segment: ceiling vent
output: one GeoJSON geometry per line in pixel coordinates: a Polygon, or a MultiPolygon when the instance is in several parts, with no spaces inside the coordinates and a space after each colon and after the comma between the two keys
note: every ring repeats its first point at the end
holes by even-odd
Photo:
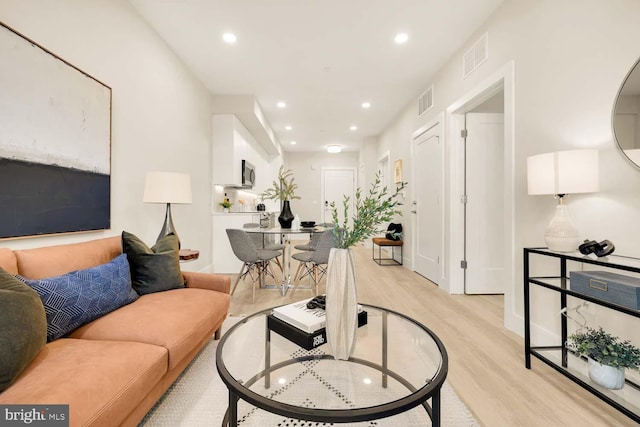
{"type": "Polygon", "coordinates": [[[421,116],[433,106],[433,86],[432,86],[424,92],[418,99],[418,116],[421,116]]]}
{"type": "Polygon", "coordinates": [[[467,77],[483,63],[488,59],[488,34],[486,33],[463,55],[463,78],[467,77]]]}

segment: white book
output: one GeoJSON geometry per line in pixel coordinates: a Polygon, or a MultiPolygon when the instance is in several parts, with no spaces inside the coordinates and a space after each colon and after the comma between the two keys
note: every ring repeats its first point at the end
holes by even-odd
{"type": "MultiPolygon", "coordinates": [[[[308,333],[312,333],[326,327],[326,314],[324,310],[318,308],[314,309],[307,308],[307,303],[314,298],[310,298],[298,302],[274,308],[273,313],[274,317],[284,321],[308,333]]],[[[362,312],[362,306],[358,303],[358,313],[362,312]]]]}
{"type": "Polygon", "coordinates": [[[308,333],[312,333],[325,327],[326,323],[326,315],[324,310],[318,308],[314,309],[309,309],[305,306],[313,298],[309,298],[298,302],[279,307],[273,308],[273,316],[286,322],[308,333]]]}

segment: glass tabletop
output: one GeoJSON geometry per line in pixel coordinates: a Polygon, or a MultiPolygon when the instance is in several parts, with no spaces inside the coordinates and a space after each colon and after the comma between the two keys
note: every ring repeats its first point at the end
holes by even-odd
{"type": "Polygon", "coordinates": [[[322,226],[315,226],[313,227],[285,228],[279,227],[262,228],[258,227],[252,227],[243,229],[248,233],[276,234],[303,234],[323,232],[329,229],[322,226]]]}
{"type": "MultiPolygon", "coordinates": [[[[352,422],[376,419],[400,413],[423,404],[428,414],[421,410],[422,425],[429,416],[431,409],[425,402],[436,394],[439,415],[439,392],[447,374],[447,352],[436,335],[420,323],[402,314],[374,306],[362,305],[367,314],[367,323],[358,328],[354,353],[347,362],[333,359],[326,344],[307,350],[268,328],[267,324],[271,309],[257,313],[242,320],[231,328],[222,338],[217,350],[217,369],[230,391],[241,399],[263,410],[293,418],[329,422],[352,422]]],[[[238,405],[238,419],[255,408],[238,405]]]]}

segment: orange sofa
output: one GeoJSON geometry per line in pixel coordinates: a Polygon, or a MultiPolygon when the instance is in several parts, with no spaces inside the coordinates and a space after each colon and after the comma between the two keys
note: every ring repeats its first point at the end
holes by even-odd
{"type": "MultiPolygon", "coordinates": [[[[12,385],[0,394],[0,404],[69,404],[71,426],[136,426],[190,362],[220,328],[228,313],[230,302],[230,278],[223,275],[183,272],[186,287],[141,296],[135,301],[80,327],[66,336],[47,343],[12,385]]],[[[15,251],[0,247],[0,266],[12,274],[18,274],[29,279],[41,279],[95,266],[106,263],[122,253],[121,237],[117,236],[80,243],[15,251]]]]}

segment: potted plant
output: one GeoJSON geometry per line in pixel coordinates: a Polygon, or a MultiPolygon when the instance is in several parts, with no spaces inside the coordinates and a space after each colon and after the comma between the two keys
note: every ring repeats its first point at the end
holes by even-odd
{"type": "Polygon", "coordinates": [[[281,166],[278,175],[278,179],[273,181],[272,186],[263,192],[262,195],[263,200],[280,200],[282,204],[281,209],[282,207],[278,220],[282,228],[290,228],[294,217],[290,207],[290,201],[296,199],[300,199],[300,197],[295,195],[295,190],[297,189],[297,185],[293,176],[293,172],[289,169],[285,170],[283,165],[281,166]]]}
{"type": "Polygon", "coordinates": [[[357,327],[357,300],[355,268],[352,247],[380,232],[379,226],[383,223],[391,221],[394,216],[402,213],[397,208],[399,202],[395,200],[405,187],[406,183],[400,183],[391,194],[386,187],[380,188],[380,175],[377,173],[375,181],[371,186],[368,193],[364,197],[360,188],[356,190],[353,216],[349,218],[350,197],[344,195],[343,202],[343,220],[340,224],[338,212],[335,202],[331,202],[332,216],[334,226],[332,230],[335,240],[335,247],[331,249],[327,266],[326,325],[327,340],[334,358],[346,360],[350,357],[355,341],[355,335],[357,327]]]}
{"type": "Polygon", "coordinates": [[[578,331],[569,337],[567,347],[588,358],[589,376],[594,382],[608,389],[622,389],[625,382],[624,368],[636,370],[640,367],[640,350],[629,341],[625,341],[608,333],[601,328],[596,329],[588,328],[584,331],[578,331]]]}
{"type": "Polygon", "coordinates": [[[226,197],[224,201],[219,203],[223,208],[223,212],[229,212],[230,207],[231,209],[232,203],[226,197]]]}

